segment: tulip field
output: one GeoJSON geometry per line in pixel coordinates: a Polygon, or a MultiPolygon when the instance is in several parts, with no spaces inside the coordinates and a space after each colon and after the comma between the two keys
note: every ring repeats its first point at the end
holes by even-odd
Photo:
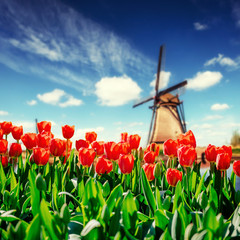
{"type": "Polygon", "coordinates": [[[49,239],[149,239],[240,239],[240,191],[236,191],[236,180],[240,175],[240,161],[234,161],[233,170],[229,178],[226,173],[232,161],[232,146],[216,146],[209,144],[205,151],[206,160],[210,162],[210,167],[204,174],[200,174],[201,162],[197,161],[196,142],[194,135],[191,130],[184,134],[179,135],[177,140],[169,139],[163,143],[162,152],[159,145],[153,143],[143,149],[141,145],[141,138],[138,134],[130,135],[124,132],[119,137],[119,142],[110,142],[98,141],[96,132],[86,132],[85,138],[72,142],[75,131],[74,126],[62,125],[62,138],[55,138],[51,130],[51,122],[44,121],[37,123],[38,133],[25,133],[22,126],[15,126],[10,122],[0,122],[0,233],[1,239],[24,239],[28,240],[49,239]],[[15,142],[9,144],[8,139],[11,134],[15,142]],[[160,153],[164,154],[168,161],[163,161],[160,153]]]}

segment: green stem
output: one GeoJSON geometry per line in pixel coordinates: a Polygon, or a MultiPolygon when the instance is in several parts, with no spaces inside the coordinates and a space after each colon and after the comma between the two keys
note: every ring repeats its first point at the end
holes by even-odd
{"type": "Polygon", "coordinates": [[[82,178],[84,182],[84,178],[86,173],[87,167],[83,166],[83,175],[82,178]]]}
{"type": "Polygon", "coordinates": [[[224,186],[224,179],[225,171],[221,171],[221,184],[220,188],[219,203],[219,213],[222,213],[222,205],[223,207],[222,203],[223,199],[223,194],[222,190],[224,186]]]}
{"type": "Polygon", "coordinates": [[[186,178],[187,190],[187,194],[189,202],[190,204],[190,196],[189,193],[190,195],[189,188],[189,181],[190,167],[186,167],[186,178]]]}
{"type": "Polygon", "coordinates": [[[68,152],[68,143],[69,139],[67,139],[66,144],[66,162],[67,164],[68,152]]]}

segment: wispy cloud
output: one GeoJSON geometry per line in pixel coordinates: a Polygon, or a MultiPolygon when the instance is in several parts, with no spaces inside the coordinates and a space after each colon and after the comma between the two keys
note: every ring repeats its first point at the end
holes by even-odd
{"type": "Polygon", "coordinates": [[[84,103],[82,101],[82,100],[74,98],[72,95],[67,94],[64,90],[58,89],[54,89],[53,91],[41,94],[37,94],[37,99],[47,104],[63,107],[74,106],[79,106],[84,103]]]}
{"type": "Polygon", "coordinates": [[[29,100],[31,101],[27,101],[27,103],[29,106],[33,106],[37,104],[37,101],[35,100],[29,100]]]}
{"type": "Polygon", "coordinates": [[[2,30],[0,34],[0,49],[1,53],[0,60],[1,63],[16,71],[27,74],[33,74],[57,83],[69,86],[81,91],[85,90],[91,92],[96,81],[100,78],[106,76],[120,74],[129,74],[133,72],[137,74],[152,72],[153,65],[151,60],[150,60],[129,44],[126,40],[110,30],[85,17],[80,13],[63,4],[59,1],[41,0],[35,3],[25,0],[20,2],[12,0],[4,0],[0,2],[0,15],[5,17],[0,17],[0,26],[2,30]]]}
{"type": "Polygon", "coordinates": [[[225,67],[231,67],[232,69],[238,67],[240,64],[239,58],[236,58],[234,61],[232,58],[228,57],[226,57],[222,54],[218,54],[218,56],[208,60],[204,63],[204,66],[209,66],[218,64],[225,67]]]}
{"type": "Polygon", "coordinates": [[[212,120],[216,120],[221,119],[224,117],[221,115],[209,115],[203,118],[204,121],[212,120]]]}
{"type": "Polygon", "coordinates": [[[225,103],[221,104],[217,103],[215,105],[214,103],[211,107],[211,110],[217,111],[222,110],[229,109],[230,108],[228,104],[225,103]]]}
{"type": "Polygon", "coordinates": [[[129,102],[130,101],[138,99],[142,90],[135,81],[134,81],[129,77],[125,75],[124,75],[120,77],[107,77],[103,78],[98,82],[95,84],[96,89],[95,93],[98,98],[98,101],[100,105],[113,106],[118,106],[123,105],[129,102]]]}
{"type": "Polygon", "coordinates": [[[1,110],[0,111],[0,116],[5,116],[9,115],[9,112],[1,110]]]}
{"type": "Polygon", "coordinates": [[[194,23],[193,23],[195,30],[200,31],[202,31],[208,29],[208,25],[200,23],[201,22],[196,22],[194,23]]]}
{"type": "Polygon", "coordinates": [[[192,89],[198,91],[200,91],[206,89],[219,83],[221,80],[223,76],[222,75],[220,72],[216,72],[206,71],[204,72],[198,72],[193,78],[189,79],[188,78],[188,83],[187,88],[192,89]]]}

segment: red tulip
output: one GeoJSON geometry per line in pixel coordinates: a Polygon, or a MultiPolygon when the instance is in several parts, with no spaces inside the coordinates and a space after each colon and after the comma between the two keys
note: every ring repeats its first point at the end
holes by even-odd
{"type": "Polygon", "coordinates": [[[163,147],[163,151],[165,156],[166,155],[170,157],[177,157],[177,151],[178,145],[177,141],[171,140],[173,139],[168,139],[168,140],[164,142],[163,147]]]}
{"type": "Polygon", "coordinates": [[[54,140],[53,138],[50,142],[50,152],[53,156],[58,157],[60,157],[63,153],[66,147],[65,145],[66,145],[64,140],[56,138],[54,140]]]}
{"type": "Polygon", "coordinates": [[[184,134],[180,134],[177,140],[179,146],[182,145],[190,145],[194,148],[196,148],[196,142],[195,137],[191,130],[190,130],[184,134]]]}
{"type": "Polygon", "coordinates": [[[85,133],[85,137],[86,141],[88,141],[89,143],[93,143],[91,142],[96,141],[97,137],[97,132],[96,134],[93,130],[93,132],[87,132],[85,133]]]}
{"type": "Polygon", "coordinates": [[[217,154],[216,162],[216,166],[218,170],[223,171],[227,170],[230,166],[231,158],[228,153],[219,153],[221,154],[217,154]]]}
{"type": "Polygon", "coordinates": [[[145,163],[154,163],[155,162],[156,154],[156,153],[152,151],[149,151],[145,153],[143,158],[144,158],[145,163]]]}
{"type": "Polygon", "coordinates": [[[4,132],[3,129],[0,128],[0,139],[3,139],[4,132]]]}
{"type": "Polygon", "coordinates": [[[7,152],[8,142],[8,141],[4,139],[0,139],[0,154],[3,154],[7,152]]]}
{"type": "Polygon", "coordinates": [[[21,139],[26,148],[30,150],[37,146],[37,134],[35,133],[25,133],[25,134],[21,136],[21,139]]]}
{"type": "Polygon", "coordinates": [[[79,150],[79,160],[82,165],[86,167],[90,167],[92,164],[96,155],[95,151],[93,150],[95,149],[81,148],[79,150]]]}
{"type": "Polygon", "coordinates": [[[21,126],[13,126],[12,129],[12,135],[15,140],[20,140],[22,135],[23,135],[23,127],[21,126]]]}
{"type": "Polygon", "coordinates": [[[232,157],[232,147],[231,146],[227,146],[223,145],[222,147],[218,147],[217,150],[217,154],[222,153],[227,153],[231,159],[232,157]]]}
{"type": "Polygon", "coordinates": [[[138,149],[140,143],[141,137],[137,134],[133,135],[131,135],[128,137],[128,141],[130,145],[130,149],[132,150],[133,149],[138,149]]]}
{"type": "Polygon", "coordinates": [[[127,142],[128,137],[128,133],[127,132],[123,132],[122,134],[121,132],[121,142],[127,142]]]}
{"type": "Polygon", "coordinates": [[[11,158],[15,158],[20,156],[22,152],[22,149],[21,144],[17,143],[11,143],[10,146],[9,151],[9,155],[11,158]]]}
{"type": "Polygon", "coordinates": [[[176,169],[168,168],[166,174],[167,181],[170,186],[175,187],[178,181],[182,181],[182,172],[180,172],[180,171],[176,169]]]}
{"type": "Polygon", "coordinates": [[[116,160],[120,157],[119,156],[121,150],[121,146],[118,142],[118,144],[114,142],[106,142],[108,143],[104,143],[105,152],[108,159],[111,160],[116,160]]]}
{"type": "Polygon", "coordinates": [[[130,154],[131,152],[130,144],[127,142],[121,142],[119,143],[121,147],[120,153],[121,151],[121,154],[130,154]]]}
{"type": "Polygon", "coordinates": [[[1,123],[1,129],[3,129],[5,135],[9,135],[7,134],[11,133],[12,127],[12,122],[7,122],[5,121],[1,123]]]}
{"type": "Polygon", "coordinates": [[[42,121],[37,123],[38,132],[41,133],[44,131],[47,132],[51,132],[51,122],[46,121],[42,121]]]}
{"type": "Polygon", "coordinates": [[[85,140],[83,139],[79,139],[78,141],[77,139],[75,143],[76,149],[78,152],[81,147],[88,148],[89,147],[89,143],[85,140]]]}
{"type": "Polygon", "coordinates": [[[62,132],[63,136],[65,139],[69,139],[73,137],[75,129],[75,126],[64,125],[63,127],[62,125],[62,132]]]}
{"type": "Polygon", "coordinates": [[[210,162],[216,162],[217,151],[217,147],[213,145],[209,144],[206,150],[205,149],[205,153],[206,159],[210,162]]]}
{"type": "Polygon", "coordinates": [[[239,177],[240,177],[240,161],[234,161],[233,166],[233,170],[235,174],[239,177]]]}
{"type": "Polygon", "coordinates": [[[149,182],[150,181],[151,181],[155,179],[154,173],[154,169],[156,164],[146,163],[141,167],[144,169],[146,176],[149,182]]]}
{"type": "Polygon", "coordinates": [[[8,165],[8,157],[6,156],[1,156],[0,159],[2,163],[2,165],[5,169],[8,165]]]}
{"type": "Polygon", "coordinates": [[[197,154],[195,148],[192,147],[188,145],[183,145],[183,146],[179,148],[177,152],[178,154],[179,163],[184,167],[191,167],[195,159],[197,159],[197,154]]]}
{"type": "Polygon", "coordinates": [[[51,136],[47,133],[44,131],[40,132],[42,133],[37,134],[37,146],[40,147],[44,148],[48,148],[51,140],[51,136]]]}
{"type": "Polygon", "coordinates": [[[132,154],[126,154],[128,155],[120,154],[119,158],[118,163],[120,170],[123,174],[129,174],[131,173],[134,166],[134,158],[132,154]]]}
{"type": "Polygon", "coordinates": [[[46,165],[49,159],[50,155],[50,150],[48,149],[43,148],[39,147],[34,147],[33,150],[33,158],[35,163],[40,166],[46,165]]]}
{"type": "Polygon", "coordinates": [[[107,174],[112,171],[113,165],[112,167],[112,162],[106,159],[105,156],[101,156],[97,159],[99,160],[97,161],[95,169],[98,175],[105,174],[105,173],[107,174]]]}
{"type": "Polygon", "coordinates": [[[144,154],[149,151],[151,151],[155,152],[155,155],[158,156],[159,154],[160,149],[159,145],[158,145],[155,143],[151,143],[150,146],[149,144],[147,148],[144,152],[144,154]]]}
{"type": "Polygon", "coordinates": [[[93,148],[98,156],[103,155],[104,153],[104,141],[95,141],[91,143],[92,148],[93,148]]]}

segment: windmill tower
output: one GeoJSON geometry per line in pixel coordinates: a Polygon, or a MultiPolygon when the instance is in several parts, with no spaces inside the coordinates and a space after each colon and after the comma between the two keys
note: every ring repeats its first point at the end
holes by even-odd
{"type": "Polygon", "coordinates": [[[182,88],[187,84],[186,80],[164,90],[160,91],[159,90],[160,75],[162,74],[162,65],[163,53],[165,49],[163,45],[160,47],[159,58],[155,88],[155,95],[148,98],[132,106],[136,107],[140,105],[149,101],[153,100],[153,105],[149,107],[152,111],[152,117],[150,125],[149,133],[148,138],[148,144],[152,143],[156,143],[160,144],[170,138],[175,140],[179,134],[186,132],[186,126],[183,106],[183,102],[179,100],[179,95],[173,93],[182,88]]]}

